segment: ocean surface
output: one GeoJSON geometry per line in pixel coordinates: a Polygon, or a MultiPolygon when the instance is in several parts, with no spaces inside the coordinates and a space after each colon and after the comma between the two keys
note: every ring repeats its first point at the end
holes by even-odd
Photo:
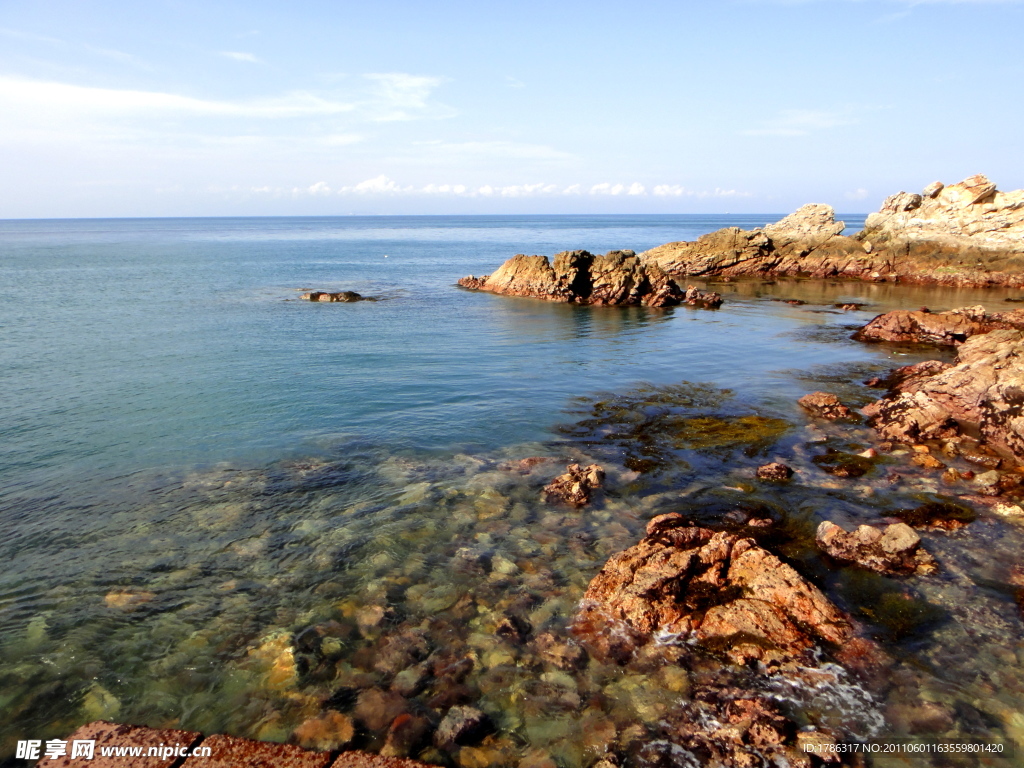
{"type": "MultiPolygon", "coordinates": [[[[488,274],[513,254],[645,249],[729,226],[756,227],[780,218],[769,214],[702,216],[376,217],[0,221],[0,526],[0,760],[12,752],[15,739],[56,737],[97,716],[284,740],[316,707],[267,699],[259,712],[251,708],[260,673],[252,659],[273,653],[275,632],[295,632],[308,622],[348,619],[374,601],[396,605],[395,585],[427,584],[444,565],[430,558],[459,536],[507,537],[500,525],[493,533],[447,528],[472,485],[467,467],[537,454],[562,455],[557,431],[575,397],[690,381],[730,389],[737,404],[805,424],[793,402],[815,382],[925,359],[920,352],[857,344],[848,339],[851,327],[886,309],[926,304],[936,309],[1004,299],[1008,293],[843,283],[725,283],[714,286],[727,299],[720,310],[578,307],[464,291],[454,285],[461,276],[488,274]],[[297,298],[307,290],[356,290],[377,302],[310,304],[297,298]],[[835,302],[862,301],[863,311],[841,312],[835,302]]],[[[561,608],[566,614],[603,559],[597,555],[565,568],[561,608]]],[[[528,747],[568,738],[512,719],[500,726],[528,747]]],[[[434,613],[455,608],[460,588],[431,580],[434,613]]],[[[621,550],[640,535],[634,525],[619,540],[621,550]]],[[[848,234],[860,228],[864,217],[846,216],[848,234]]],[[[565,765],[587,762],[575,753],[557,758],[565,765]]]]}

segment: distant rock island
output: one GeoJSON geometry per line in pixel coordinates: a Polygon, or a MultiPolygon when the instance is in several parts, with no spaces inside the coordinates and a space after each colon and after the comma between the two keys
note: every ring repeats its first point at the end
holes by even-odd
{"type": "Polygon", "coordinates": [[[554,257],[516,255],[489,276],[468,276],[458,281],[461,287],[507,295],[526,296],[576,304],[668,306],[684,303],[712,307],[721,304],[721,296],[691,287],[685,291],[679,285],[687,278],[714,279],[791,277],[798,278],[837,278],[884,282],[928,283],[972,287],[997,286],[1024,287],[1024,190],[1002,193],[986,176],[978,175],[948,186],[936,181],[919,194],[900,192],[887,198],[879,211],[867,217],[865,228],[853,236],[844,236],[845,223],[836,221],[832,206],[811,203],[773,224],[751,230],[729,227],[702,236],[695,241],[671,242],[642,253],[624,250],[597,256],[585,251],[562,252],[554,257]]]}

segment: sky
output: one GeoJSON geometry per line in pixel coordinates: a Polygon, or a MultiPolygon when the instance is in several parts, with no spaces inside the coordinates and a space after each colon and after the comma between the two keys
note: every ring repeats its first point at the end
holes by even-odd
{"type": "Polygon", "coordinates": [[[1024,187],[1024,155],[1020,143],[1024,111],[1024,0],[739,0],[479,2],[192,0],[0,0],[0,218],[361,214],[784,213],[808,202],[823,202],[849,213],[873,211],[888,194],[985,173],[1004,190],[1024,187]]]}

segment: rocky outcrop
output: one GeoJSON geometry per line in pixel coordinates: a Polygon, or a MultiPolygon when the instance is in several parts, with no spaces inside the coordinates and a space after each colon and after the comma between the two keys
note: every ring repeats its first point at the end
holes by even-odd
{"type": "Polygon", "coordinates": [[[849,621],[821,592],[789,566],[748,538],[689,525],[683,516],[673,513],[654,518],[647,526],[647,535],[641,542],[611,558],[589,584],[573,627],[577,635],[599,655],[624,658],[654,637],[675,636],[695,640],[707,648],[721,652],[735,662],[784,660],[798,657],[818,643],[841,644],[852,636],[849,621]]]}
{"type": "Polygon", "coordinates": [[[568,303],[591,305],[640,305],[658,307],[677,305],[684,301],[684,293],[677,284],[656,265],[643,263],[632,251],[610,251],[602,257],[585,251],[559,252],[550,263],[546,256],[518,255],[508,260],[493,274],[483,277],[469,276],[459,280],[458,284],[465,288],[507,295],[530,297],[568,303]]]}
{"type": "Polygon", "coordinates": [[[701,306],[707,308],[718,308],[723,302],[723,297],[717,292],[704,291],[694,286],[688,286],[684,296],[684,302],[689,305],[694,306],[701,306]]]}
{"type": "Polygon", "coordinates": [[[376,301],[376,297],[366,297],[353,291],[331,292],[312,291],[301,295],[300,299],[315,302],[341,302],[376,301]]]}
{"type": "Polygon", "coordinates": [[[835,221],[832,207],[818,204],[807,205],[776,223],[756,230],[725,229],[699,237],[697,241],[668,243],[640,255],[674,277],[764,277],[779,276],[853,279],[980,286],[993,285],[1024,286],[1024,189],[1002,194],[986,177],[978,175],[949,186],[933,183],[921,194],[901,192],[888,198],[879,211],[868,217],[864,230],[852,237],[843,236],[844,223],[835,221]]]}
{"type": "Polygon", "coordinates": [[[904,377],[881,399],[865,407],[862,412],[883,439],[907,443],[919,443],[924,440],[950,438],[962,435],[980,436],[991,449],[1018,462],[1024,461],[1024,330],[998,330],[970,338],[960,346],[955,363],[933,374],[904,377]]]}
{"type": "Polygon", "coordinates": [[[559,502],[574,506],[583,506],[589,502],[593,493],[602,486],[605,475],[603,469],[596,463],[583,468],[578,464],[569,464],[565,473],[555,478],[551,483],[544,487],[542,494],[545,501],[550,502],[559,502]]]}
{"type": "Polygon", "coordinates": [[[923,343],[952,346],[960,344],[971,336],[987,333],[993,330],[1024,329],[1024,310],[1020,309],[1007,312],[988,313],[984,306],[977,305],[972,307],[963,307],[940,313],[933,313],[925,309],[917,311],[898,310],[878,315],[852,336],[855,340],[872,342],[923,343]]]}
{"type": "Polygon", "coordinates": [[[829,521],[823,521],[816,531],[816,543],[828,555],[841,562],[854,563],[870,570],[884,574],[932,573],[936,568],[935,560],[921,547],[921,538],[907,523],[897,523],[886,526],[884,530],[862,524],[852,533],[829,521]]]}

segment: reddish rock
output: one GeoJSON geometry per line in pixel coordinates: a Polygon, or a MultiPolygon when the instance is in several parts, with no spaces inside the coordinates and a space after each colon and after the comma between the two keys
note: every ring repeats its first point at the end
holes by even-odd
{"type": "Polygon", "coordinates": [[[791,467],[779,462],[773,462],[759,467],[756,472],[756,478],[771,481],[784,481],[789,479],[793,476],[794,471],[791,467]]]}
{"type": "Polygon", "coordinates": [[[491,275],[483,277],[469,276],[458,281],[459,285],[465,288],[507,295],[538,298],[561,302],[592,305],[641,305],[659,307],[679,304],[683,299],[683,293],[677,284],[655,265],[642,263],[632,251],[612,251],[601,257],[585,251],[558,253],[551,262],[544,256],[517,255],[507,261],[491,275]]]}
{"type": "Polygon", "coordinates": [[[392,723],[389,728],[385,744],[380,753],[383,757],[406,757],[425,742],[431,730],[431,723],[426,718],[409,714],[404,714],[397,717],[392,723]]]}
{"type": "Polygon", "coordinates": [[[406,713],[408,706],[407,701],[400,695],[394,692],[382,690],[378,688],[371,688],[359,693],[354,712],[355,718],[369,730],[375,732],[385,731],[398,715],[406,713]]]}
{"type": "Polygon", "coordinates": [[[198,744],[202,736],[198,732],[163,729],[154,729],[138,726],[119,724],[102,721],[96,721],[80,727],[64,740],[67,744],[66,755],[52,760],[48,758],[41,759],[39,765],[60,767],[73,766],[78,768],[150,768],[158,760],[154,757],[145,756],[137,757],[103,757],[99,749],[106,746],[121,747],[143,747],[144,756],[150,748],[172,747],[186,751],[198,744]],[[75,741],[95,742],[92,760],[81,757],[72,758],[75,741]]]}
{"type": "Polygon", "coordinates": [[[325,751],[339,750],[349,745],[353,740],[355,733],[355,728],[351,718],[333,710],[329,710],[315,718],[310,718],[298,726],[293,733],[292,740],[304,748],[325,751]]]}
{"type": "Polygon", "coordinates": [[[688,525],[682,516],[675,513],[654,518],[648,525],[648,535],[640,543],[612,557],[588,585],[573,631],[600,654],[620,659],[660,633],[696,638],[708,647],[718,648],[739,664],[752,659],[767,661],[797,657],[819,641],[839,645],[852,635],[849,621],[822,593],[789,566],[747,538],[688,525]]]}
{"type": "Polygon", "coordinates": [[[934,560],[921,546],[920,536],[906,523],[897,523],[886,526],[883,530],[862,524],[852,533],[829,521],[823,521],[816,531],[816,542],[821,549],[837,560],[856,564],[873,571],[884,574],[930,573],[935,571],[937,566],[934,560]]]}
{"type": "Polygon", "coordinates": [[[201,748],[210,748],[210,757],[188,757],[182,765],[190,768],[326,768],[333,762],[329,752],[313,752],[291,745],[263,742],[223,735],[213,735],[202,741],[201,748]]]}
{"type": "Polygon", "coordinates": [[[855,418],[855,414],[833,394],[821,392],[813,392],[802,397],[798,400],[798,404],[815,416],[830,420],[842,420],[855,418]]]}
{"type": "Polygon", "coordinates": [[[1000,313],[987,313],[982,305],[971,307],[964,307],[941,313],[933,313],[924,309],[917,311],[897,310],[877,316],[854,334],[852,338],[862,341],[882,341],[904,343],[926,343],[953,346],[963,343],[967,338],[994,330],[1024,329],[1024,309],[1000,313]]]}
{"type": "Polygon", "coordinates": [[[543,489],[543,497],[548,503],[555,502],[560,502],[574,506],[583,506],[589,502],[594,491],[601,487],[604,479],[604,470],[598,465],[592,464],[582,469],[579,464],[569,464],[567,468],[567,472],[557,477],[543,489]]]}
{"type": "Polygon", "coordinates": [[[1024,390],[1024,331],[997,330],[968,339],[960,348],[954,365],[938,369],[936,374],[908,377],[896,384],[886,396],[862,409],[869,422],[884,440],[915,444],[926,440],[953,438],[963,434],[981,436],[992,450],[1019,462],[1024,460],[1024,418],[1021,414],[1021,394],[1024,390]]]}

